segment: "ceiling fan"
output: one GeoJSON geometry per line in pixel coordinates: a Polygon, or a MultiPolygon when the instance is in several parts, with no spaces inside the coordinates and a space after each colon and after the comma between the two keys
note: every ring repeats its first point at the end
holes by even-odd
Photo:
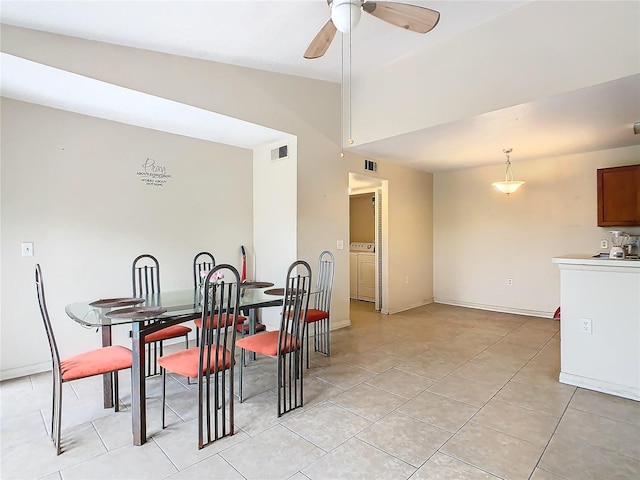
{"type": "Polygon", "coordinates": [[[331,16],[314,38],[303,56],[308,59],[318,58],[324,55],[338,30],[344,33],[349,33],[356,27],[360,19],[362,10],[384,21],[405,29],[421,33],[426,33],[433,29],[438,23],[440,16],[439,12],[424,7],[402,3],[382,1],[350,0],[326,0],[331,10],[331,16]]]}

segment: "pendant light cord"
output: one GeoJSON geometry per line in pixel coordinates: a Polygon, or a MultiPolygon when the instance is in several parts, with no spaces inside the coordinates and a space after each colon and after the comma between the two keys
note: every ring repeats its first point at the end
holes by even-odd
{"type": "Polygon", "coordinates": [[[505,182],[509,182],[513,181],[513,174],[511,169],[511,165],[509,152],[505,152],[507,160],[506,163],[505,182]]]}

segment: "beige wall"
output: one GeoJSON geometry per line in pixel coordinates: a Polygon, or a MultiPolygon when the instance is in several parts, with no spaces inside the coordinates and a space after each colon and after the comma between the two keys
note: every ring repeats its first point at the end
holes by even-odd
{"type": "MultiPolygon", "coordinates": [[[[219,262],[228,262],[240,267],[240,244],[252,250],[252,195],[250,187],[243,195],[238,195],[238,185],[251,184],[252,151],[154,131],[2,98],[1,186],[2,257],[1,328],[1,360],[3,377],[50,367],[48,349],[35,295],[34,263],[42,264],[50,313],[61,351],[65,356],[100,346],[99,335],[72,322],[64,312],[65,304],[77,301],[130,295],[130,264],[137,254],[150,253],[157,257],[161,266],[161,283],[164,291],[192,286],[192,260],[197,252],[210,250],[219,262]],[[141,181],[142,165],[148,157],[155,160],[171,176],[163,186],[148,186],[141,181]],[[20,244],[25,241],[34,242],[34,257],[20,257],[20,244]],[[208,208],[209,203],[233,198],[233,208],[208,208]]],[[[124,327],[115,332],[116,342],[129,344],[128,329],[124,327]]]]}
{"type": "Polygon", "coordinates": [[[350,242],[368,242],[373,243],[375,240],[375,219],[374,206],[372,202],[373,194],[359,194],[350,196],[349,206],[350,242]]]}
{"type": "Polygon", "coordinates": [[[357,145],[442,124],[629,76],[640,72],[640,1],[533,1],[451,39],[439,42],[432,47],[399,60],[392,66],[378,69],[353,80],[353,137],[357,145]]]}
{"type": "MultiPolygon", "coordinates": [[[[383,313],[395,313],[432,302],[433,298],[433,174],[415,170],[403,166],[378,160],[377,172],[367,172],[366,175],[383,181],[383,196],[380,207],[383,212],[383,232],[381,241],[383,258],[383,313]]],[[[362,174],[362,157],[347,155],[351,171],[362,174]]]]}
{"type": "MultiPolygon", "coordinates": [[[[494,166],[434,174],[434,301],[494,310],[545,316],[551,316],[560,303],[560,287],[558,266],[551,263],[551,257],[573,253],[594,254],[600,252],[600,239],[610,239],[609,228],[597,227],[596,168],[638,163],[640,156],[639,146],[531,161],[518,162],[517,155],[512,157],[515,178],[527,182],[521,189],[509,196],[500,193],[489,185],[504,176],[504,167],[494,166]],[[507,286],[507,278],[513,278],[513,286],[507,286]]],[[[623,229],[631,233],[640,233],[640,227],[623,229]]]]}
{"type": "MultiPolygon", "coordinates": [[[[163,289],[178,288],[191,281],[187,269],[195,252],[209,245],[194,233],[201,204],[212,194],[204,182],[221,180],[228,197],[238,198],[240,205],[229,225],[238,225],[221,240],[216,229],[204,233],[211,242],[215,237],[215,257],[239,263],[239,244],[252,248],[252,189],[248,187],[247,172],[251,172],[252,152],[2,99],[2,186],[1,279],[2,378],[46,369],[47,349],[35,302],[32,265],[39,261],[43,266],[51,312],[62,340],[61,351],[65,356],[100,344],[95,332],[81,329],[64,315],[64,305],[75,300],[122,294],[122,285],[127,284],[131,258],[141,252],[154,250],[163,265],[163,289]],[[166,159],[175,176],[166,187],[138,191],[140,186],[135,178],[127,188],[120,178],[131,178],[141,158],[166,159]],[[35,257],[19,257],[21,241],[34,241],[35,257]],[[23,326],[25,320],[36,330],[31,343],[25,348],[23,326]],[[33,196],[34,187],[44,187],[43,194],[33,196]],[[99,274],[87,273],[98,262],[99,274]],[[44,204],[46,215],[34,216],[44,204]]],[[[289,185],[297,190],[297,256],[316,266],[319,253],[327,248],[336,255],[336,273],[332,306],[332,323],[335,328],[349,324],[348,257],[349,223],[348,172],[363,173],[361,156],[348,154],[341,159],[339,141],[340,88],[335,84],[43,33],[2,25],[2,51],[59,68],[221,113],[286,132],[297,137],[297,185],[289,185]],[[346,243],[344,250],[335,250],[338,239],[346,243]]],[[[431,205],[431,175],[379,161],[379,170],[389,182],[387,251],[388,299],[393,311],[404,310],[432,298],[431,205]],[[405,275],[411,275],[411,284],[404,284],[405,275]],[[420,249],[417,258],[407,252],[420,249]],[[421,222],[407,222],[419,216],[421,222]],[[400,277],[402,285],[392,285],[400,277]]],[[[276,242],[282,232],[274,228],[271,234],[276,242]]],[[[124,331],[122,343],[129,343],[124,331]]]]}

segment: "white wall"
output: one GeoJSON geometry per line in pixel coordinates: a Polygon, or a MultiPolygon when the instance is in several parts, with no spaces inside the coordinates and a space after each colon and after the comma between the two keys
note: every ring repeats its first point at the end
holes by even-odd
{"type": "Polygon", "coordinates": [[[636,1],[534,1],[448,41],[401,59],[392,65],[353,79],[353,137],[358,145],[484,113],[624,77],[640,72],[640,3],[636,1]]]}
{"type": "MultiPolygon", "coordinates": [[[[100,336],[93,330],[84,330],[64,314],[64,305],[78,301],[131,295],[131,262],[140,253],[150,253],[157,257],[161,266],[162,290],[190,288],[192,284],[192,261],[195,254],[203,250],[211,251],[219,262],[228,262],[240,267],[240,244],[252,249],[252,188],[242,193],[238,186],[251,184],[252,166],[251,151],[126,125],[2,98],[1,185],[1,258],[2,262],[1,321],[1,353],[2,377],[50,368],[48,349],[35,295],[34,264],[42,265],[49,310],[63,356],[100,346],[100,336]],[[144,185],[140,173],[146,158],[151,158],[171,176],[162,187],[144,185]],[[20,244],[26,240],[34,243],[34,257],[21,257],[20,244]]],[[[129,345],[128,330],[124,327],[115,333],[117,342],[129,345]]]]}
{"type": "MultiPolygon", "coordinates": [[[[507,196],[494,189],[490,184],[504,177],[504,166],[485,167],[438,173],[434,175],[434,301],[480,308],[550,317],[560,304],[560,281],[557,266],[551,263],[551,257],[573,253],[598,253],[601,239],[610,239],[609,228],[597,228],[596,168],[638,163],[640,159],[640,146],[630,147],[519,163],[516,156],[512,157],[515,179],[527,181],[516,193],[507,196]],[[513,279],[513,286],[507,286],[507,278],[513,279]]],[[[624,229],[629,232],[640,233],[640,227],[624,229]]]]}
{"type": "MultiPolygon", "coordinates": [[[[255,275],[255,280],[272,282],[278,287],[285,287],[286,272],[290,264],[298,259],[297,244],[297,145],[295,137],[254,151],[253,168],[253,208],[255,275]],[[271,161],[271,150],[284,144],[288,145],[288,157],[275,161],[271,161]]],[[[278,329],[281,309],[275,308],[262,309],[260,313],[262,322],[271,330],[278,329]]]]}

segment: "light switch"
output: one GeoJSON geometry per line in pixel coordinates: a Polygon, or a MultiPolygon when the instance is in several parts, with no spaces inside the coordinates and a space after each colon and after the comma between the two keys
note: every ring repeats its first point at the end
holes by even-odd
{"type": "Polygon", "coordinates": [[[344,249],[344,244],[343,240],[337,240],[337,249],[340,250],[344,249]]]}
{"type": "Polygon", "coordinates": [[[33,243],[31,242],[23,242],[21,245],[22,256],[33,256],[33,243]]]}

